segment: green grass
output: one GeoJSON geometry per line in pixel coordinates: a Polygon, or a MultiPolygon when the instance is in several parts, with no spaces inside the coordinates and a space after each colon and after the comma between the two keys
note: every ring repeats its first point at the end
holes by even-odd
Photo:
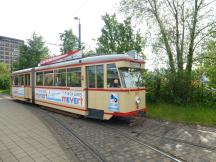
{"type": "Polygon", "coordinates": [[[5,94],[9,95],[10,93],[10,89],[0,89],[0,94],[5,94]]]}
{"type": "Polygon", "coordinates": [[[147,115],[148,117],[160,119],[186,123],[197,124],[213,126],[216,126],[216,106],[207,106],[197,105],[179,106],[171,104],[159,103],[161,104],[152,104],[148,105],[148,111],[147,115]]]}

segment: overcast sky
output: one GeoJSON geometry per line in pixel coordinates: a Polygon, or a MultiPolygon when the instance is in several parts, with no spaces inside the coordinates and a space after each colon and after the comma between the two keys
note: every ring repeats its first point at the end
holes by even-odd
{"type": "MultiPolygon", "coordinates": [[[[80,17],[82,29],[82,42],[86,43],[88,48],[92,48],[95,46],[92,40],[100,36],[103,23],[100,17],[106,13],[106,12],[111,13],[116,12],[119,0],[2,0],[1,3],[0,15],[1,15],[0,36],[6,36],[24,40],[29,39],[34,31],[38,34],[42,35],[45,41],[49,43],[59,44],[59,33],[63,32],[64,30],[72,28],[75,34],[78,36],[78,21],[74,20],[75,15],[76,16],[80,17]]],[[[52,54],[59,54],[59,47],[47,44],[52,54]]]]}
{"type": "MultiPolygon", "coordinates": [[[[92,39],[97,39],[101,33],[101,29],[104,25],[102,19],[101,21],[101,16],[107,12],[111,14],[118,11],[119,0],[1,0],[0,19],[1,20],[0,27],[0,36],[5,36],[20,39],[25,41],[30,38],[33,32],[35,32],[43,37],[47,44],[46,44],[50,50],[50,55],[59,55],[60,53],[59,46],[51,45],[47,43],[60,44],[59,33],[61,33],[65,30],[72,29],[74,34],[78,36],[78,21],[73,18],[77,16],[81,19],[82,37],[82,42],[84,42],[86,46],[86,49],[94,49],[96,45],[92,39]]],[[[147,68],[151,67],[154,61],[151,59],[149,59],[150,53],[146,48],[144,52],[147,57],[146,64],[147,68]]],[[[119,16],[118,14],[117,18],[122,18],[123,15],[119,16]]]]}

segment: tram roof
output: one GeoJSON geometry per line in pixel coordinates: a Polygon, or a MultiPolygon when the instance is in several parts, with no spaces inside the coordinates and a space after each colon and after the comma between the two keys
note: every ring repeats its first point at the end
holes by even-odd
{"type": "MultiPolygon", "coordinates": [[[[142,59],[135,59],[130,56],[126,54],[116,54],[114,55],[107,55],[91,56],[78,59],[67,61],[57,63],[41,66],[35,67],[35,70],[42,70],[52,68],[65,66],[72,65],[86,64],[90,63],[92,64],[101,63],[105,63],[111,61],[113,62],[118,61],[132,61],[137,62],[144,63],[144,60],[142,59]]],[[[32,68],[27,68],[29,69],[25,69],[13,72],[13,74],[24,73],[26,73],[32,70],[32,68]]]]}
{"type": "Polygon", "coordinates": [[[32,68],[27,68],[29,69],[17,70],[19,71],[15,71],[11,74],[23,73],[26,73],[32,70],[32,68]]]}

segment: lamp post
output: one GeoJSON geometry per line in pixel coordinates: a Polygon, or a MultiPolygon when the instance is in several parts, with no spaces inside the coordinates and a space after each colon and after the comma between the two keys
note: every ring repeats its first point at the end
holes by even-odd
{"type": "Polygon", "coordinates": [[[79,21],[79,42],[78,46],[81,51],[81,29],[80,18],[78,17],[74,17],[74,19],[79,21]]]}

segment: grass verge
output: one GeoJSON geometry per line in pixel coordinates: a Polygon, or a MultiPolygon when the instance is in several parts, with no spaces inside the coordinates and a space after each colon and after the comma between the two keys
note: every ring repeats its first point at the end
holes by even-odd
{"type": "Polygon", "coordinates": [[[160,104],[152,104],[148,105],[148,111],[147,115],[148,117],[160,119],[186,123],[197,124],[213,126],[216,126],[216,106],[211,106],[195,105],[181,106],[170,104],[162,103],[158,103],[160,104]]]}
{"type": "Polygon", "coordinates": [[[9,95],[10,93],[10,89],[0,89],[0,94],[5,94],[9,95]]]}

